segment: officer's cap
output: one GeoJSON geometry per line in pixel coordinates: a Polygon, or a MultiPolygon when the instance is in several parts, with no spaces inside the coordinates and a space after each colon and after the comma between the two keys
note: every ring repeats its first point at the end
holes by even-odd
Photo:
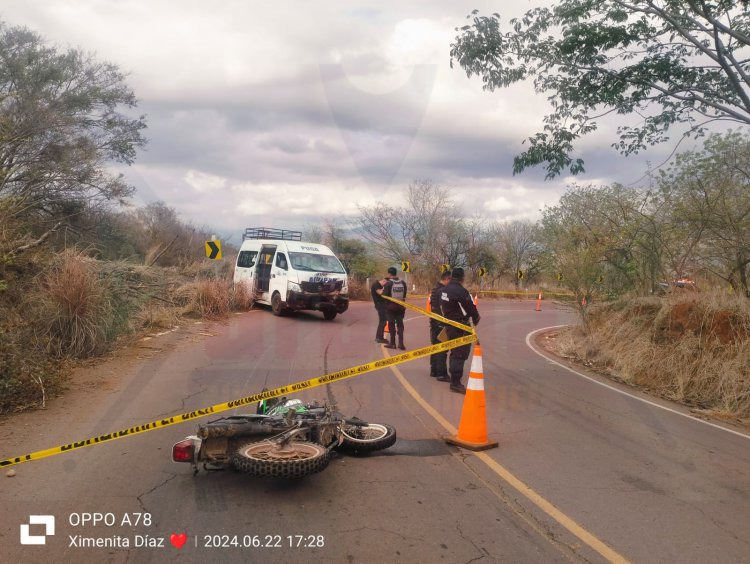
{"type": "Polygon", "coordinates": [[[463,280],[465,276],[464,269],[460,267],[455,267],[454,269],[453,267],[451,274],[451,278],[459,280],[463,280]]]}

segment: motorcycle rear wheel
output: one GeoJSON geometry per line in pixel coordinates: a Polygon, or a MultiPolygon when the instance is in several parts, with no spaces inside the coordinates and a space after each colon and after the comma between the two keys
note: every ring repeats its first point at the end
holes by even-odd
{"type": "Polygon", "coordinates": [[[261,477],[300,478],[319,472],[326,468],[330,460],[330,453],[326,448],[318,444],[305,441],[292,441],[283,446],[278,443],[269,441],[262,441],[243,444],[236,450],[231,459],[232,466],[238,471],[252,476],[261,477]]]}
{"type": "Polygon", "coordinates": [[[385,424],[372,423],[362,426],[348,424],[342,425],[342,441],[341,448],[345,450],[356,452],[371,452],[384,449],[393,445],[397,439],[395,427],[385,424]]]}

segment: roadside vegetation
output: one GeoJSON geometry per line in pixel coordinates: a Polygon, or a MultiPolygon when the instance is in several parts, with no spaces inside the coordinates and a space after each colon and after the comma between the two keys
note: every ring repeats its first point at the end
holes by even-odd
{"type": "Polygon", "coordinates": [[[198,260],[190,265],[166,267],[140,264],[132,260],[102,261],[74,247],[55,254],[39,251],[1,269],[5,287],[0,293],[0,309],[3,313],[0,323],[0,413],[44,406],[47,399],[62,391],[67,372],[75,361],[100,356],[149,332],[173,328],[185,318],[220,319],[232,311],[244,311],[252,306],[251,297],[243,286],[234,287],[220,271],[218,275],[213,267],[198,260]]]}
{"type": "Polygon", "coordinates": [[[649,297],[617,300],[594,307],[589,314],[589,332],[584,332],[579,326],[561,331],[551,339],[552,346],[557,353],[625,383],[643,388],[659,396],[687,404],[700,413],[750,424],[750,301],[724,292],[687,292],[665,297],[649,297]]]}
{"type": "Polygon", "coordinates": [[[549,179],[585,171],[585,162],[575,149],[581,138],[597,130],[604,115],[619,116],[611,146],[624,155],[636,154],[655,144],[693,142],[697,147],[676,156],[667,168],[646,171],[641,188],[618,186],[573,186],[556,205],[544,209],[541,223],[544,270],[573,292],[582,327],[567,334],[568,348],[576,357],[608,367],[616,376],[681,401],[748,420],[748,312],[750,255],[750,140],[746,129],[750,122],[750,77],[747,72],[750,14],[749,2],[644,2],[565,0],[530,9],[520,18],[503,21],[502,10],[485,16],[474,9],[451,45],[451,62],[482,81],[484,90],[494,91],[525,81],[548,100],[550,109],[540,130],[525,139],[523,151],[514,158],[514,173],[541,166],[549,179]],[[721,123],[732,123],[739,131],[709,135],[721,123]],[[671,133],[677,128],[682,137],[680,142],[671,133]]]}
{"type": "MultiPolygon", "coordinates": [[[[565,292],[582,325],[559,338],[565,354],[605,368],[618,378],[704,409],[744,420],[748,419],[748,303],[750,296],[750,138],[743,130],[705,137],[702,147],[678,154],[665,169],[645,172],[644,187],[572,185],[556,205],[544,208],[541,220],[492,221],[467,215],[447,188],[429,179],[416,179],[404,189],[404,203],[381,202],[360,208],[357,217],[330,219],[307,227],[303,238],[331,246],[350,274],[350,298],[369,299],[369,283],[392,266],[410,262],[409,285],[422,294],[432,287],[444,267],[463,266],[471,293],[494,290],[565,292]]],[[[143,332],[172,327],[184,316],[218,318],[253,305],[249,292],[231,284],[234,249],[224,244],[224,261],[211,263],[204,257],[203,242],[211,237],[209,228],[186,223],[169,205],[158,201],[137,209],[130,202],[135,189],[111,167],[131,165],[145,142],[146,118],[137,114],[137,100],[117,67],[78,50],[51,47],[35,33],[0,22],[0,367],[0,413],[40,406],[64,387],[65,368],[75,361],[100,355],[143,332]]],[[[579,130],[546,140],[537,136],[531,150],[517,160],[517,170],[547,162],[552,177],[566,168],[583,169],[565,142],[591,130],[588,114],[580,113],[579,130]]],[[[468,59],[484,36],[466,27],[452,54],[471,73],[484,72],[468,59]]],[[[666,130],[653,123],[643,131],[625,130],[620,134],[636,143],[657,141],[666,130]]],[[[495,18],[474,20],[474,26],[491,36],[497,31],[495,18]]],[[[592,101],[587,97],[565,101],[565,112],[592,101]]],[[[674,121],[681,121],[689,109],[672,107],[674,121]]],[[[611,107],[625,110],[629,102],[616,96],[611,107]]],[[[565,134],[552,116],[550,132],[565,134]]]]}
{"type": "Polygon", "coordinates": [[[136,99],[118,68],[79,50],[53,48],[34,32],[0,22],[0,265],[0,413],[40,406],[63,389],[66,370],[74,361],[104,354],[118,343],[150,330],[171,327],[184,315],[215,317],[249,306],[249,296],[233,289],[226,280],[228,268],[218,269],[203,257],[203,241],[210,238],[207,230],[182,221],[174,210],[159,201],[138,209],[127,204],[134,190],[123,175],[112,173],[111,164],[129,165],[144,142],[145,119],[135,113],[136,99]]]}

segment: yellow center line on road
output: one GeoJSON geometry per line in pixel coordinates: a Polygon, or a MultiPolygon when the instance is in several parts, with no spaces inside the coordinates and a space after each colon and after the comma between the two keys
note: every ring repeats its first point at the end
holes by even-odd
{"type": "MultiPolygon", "coordinates": [[[[491,457],[485,452],[478,452],[463,450],[464,453],[473,455],[483,462],[496,474],[503,480],[576,537],[610,562],[620,564],[628,563],[629,561],[556,507],[491,457]]],[[[457,429],[452,425],[431,405],[424,399],[402,374],[396,365],[390,367],[404,388],[420,406],[432,416],[450,435],[457,435],[457,429]]],[[[390,356],[383,350],[385,357],[390,356]]]]}

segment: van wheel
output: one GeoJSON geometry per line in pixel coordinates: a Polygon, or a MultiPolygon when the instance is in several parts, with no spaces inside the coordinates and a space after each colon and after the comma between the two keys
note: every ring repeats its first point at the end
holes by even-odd
{"type": "Polygon", "coordinates": [[[338,313],[334,310],[332,309],[328,309],[323,312],[324,319],[329,321],[334,319],[338,313]]]}
{"type": "Polygon", "coordinates": [[[283,313],[280,294],[277,292],[275,292],[272,297],[271,304],[272,309],[272,313],[277,316],[281,316],[283,313]]]}

